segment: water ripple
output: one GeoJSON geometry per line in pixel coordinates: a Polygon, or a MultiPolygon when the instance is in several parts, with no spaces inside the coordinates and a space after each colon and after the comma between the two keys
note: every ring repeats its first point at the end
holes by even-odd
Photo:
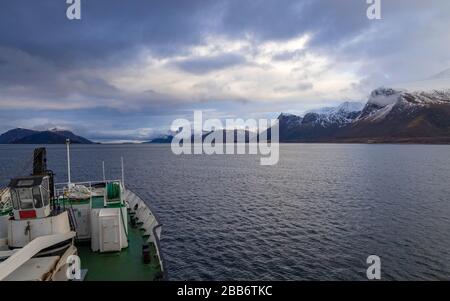
{"type": "MultiPolygon", "coordinates": [[[[162,246],[168,266],[170,279],[178,280],[365,280],[367,255],[375,254],[381,257],[383,280],[450,280],[450,274],[450,207],[448,178],[450,174],[449,146],[356,145],[282,145],[279,165],[271,167],[260,166],[256,156],[173,156],[168,146],[161,145],[91,146],[72,146],[72,179],[80,181],[101,178],[101,161],[105,159],[108,178],[120,178],[120,156],[124,156],[126,165],[126,184],[151,202],[163,224],[162,246]]],[[[2,146],[0,148],[0,184],[6,185],[10,177],[29,173],[32,165],[21,167],[31,156],[32,146],[2,146]]],[[[58,181],[66,181],[64,146],[51,146],[48,151],[50,168],[56,172],[58,181]]]]}

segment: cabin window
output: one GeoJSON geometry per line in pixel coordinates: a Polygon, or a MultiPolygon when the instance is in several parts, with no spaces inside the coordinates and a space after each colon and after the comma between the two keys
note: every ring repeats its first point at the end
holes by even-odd
{"type": "Polygon", "coordinates": [[[33,209],[33,203],[32,190],[29,188],[18,188],[18,192],[20,199],[20,205],[21,209],[33,209]]]}
{"type": "Polygon", "coordinates": [[[19,200],[18,195],[16,191],[17,190],[11,189],[10,191],[11,193],[11,197],[14,211],[15,210],[19,210],[19,200]]]}
{"type": "Polygon", "coordinates": [[[32,188],[34,204],[35,209],[36,208],[42,208],[43,203],[42,202],[41,190],[40,189],[38,186],[32,188]]]}
{"type": "Polygon", "coordinates": [[[29,179],[25,179],[27,180],[19,180],[17,184],[17,186],[21,187],[22,186],[29,186],[33,185],[34,181],[29,179]]]}

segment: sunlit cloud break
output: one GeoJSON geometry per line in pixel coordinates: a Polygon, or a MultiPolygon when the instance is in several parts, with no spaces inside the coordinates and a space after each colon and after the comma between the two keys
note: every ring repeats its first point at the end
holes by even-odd
{"type": "Polygon", "coordinates": [[[73,129],[93,140],[114,141],[148,139],[139,133],[148,128],[148,136],[168,131],[172,120],[185,117],[197,109],[212,110],[223,116],[240,114],[242,118],[261,118],[274,117],[281,112],[302,112],[319,107],[336,105],[344,101],[364,102],[371,90],[380,86],[424,79],[450,66],[450,38],[448,34],[450,3],[439,1],[384,1],[382,20],[367,19],[367,1],[354,0],[337,3],[333,1],[284,1],[282,6],[276,1],[171,1],[135,1],[97,0],[83,8],[81,20],[69,21],[63,13],[67,6],[63,1],[48,1],[45,5],[23,0],[5,2],[0,13],[0,27],[10,29],[0,31],[0,115],[2,131],[15,127],[40,127],[39,120],[57,118],[73,129]],[[24,122],[26,114],[37,123],[24,122]]]}

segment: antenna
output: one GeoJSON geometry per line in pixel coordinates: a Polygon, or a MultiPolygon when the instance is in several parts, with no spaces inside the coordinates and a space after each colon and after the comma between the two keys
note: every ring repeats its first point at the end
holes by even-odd
{"type": "Polygon", "coordinates": [[[70,166],[71,168],[70,159],[70,139],[66,139],[67,155],[67,164],[68,180],[68,184],[71,184],[71,171],[70,166]]]}
{"type": "Polygon", "coordinates": [[[121,165],[122,179],[122,183],[123,187],[125,187],[124,176],[124,161],[122,156],[121,159],[121,165]]]}
{"type": "Polygon", "coordinates": [[[106,182],[105,171],[105,163],[106,162],[102,161],[102,165],[103,177],[103,182],[106,182]]]}

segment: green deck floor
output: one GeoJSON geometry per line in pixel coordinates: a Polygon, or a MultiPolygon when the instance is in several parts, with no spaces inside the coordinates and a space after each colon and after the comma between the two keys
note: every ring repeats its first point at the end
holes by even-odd
{"type": "Polygon", "coordinates": [[[123,249],[121,252],[107,253],[92,252],[89,244],[83,244],[77,245],[78,252],[81,260],[81,269],[88,269],[85,281],[150,281],[154,280],[160,270],[160,266],[156,256],[156,250],[154,245],[150,244],[151,264],[144,264],[142,257],[142,246],[146,240],[142,236],[142,231],[129,225],[129,245],[127,249],[123,249]]]}

